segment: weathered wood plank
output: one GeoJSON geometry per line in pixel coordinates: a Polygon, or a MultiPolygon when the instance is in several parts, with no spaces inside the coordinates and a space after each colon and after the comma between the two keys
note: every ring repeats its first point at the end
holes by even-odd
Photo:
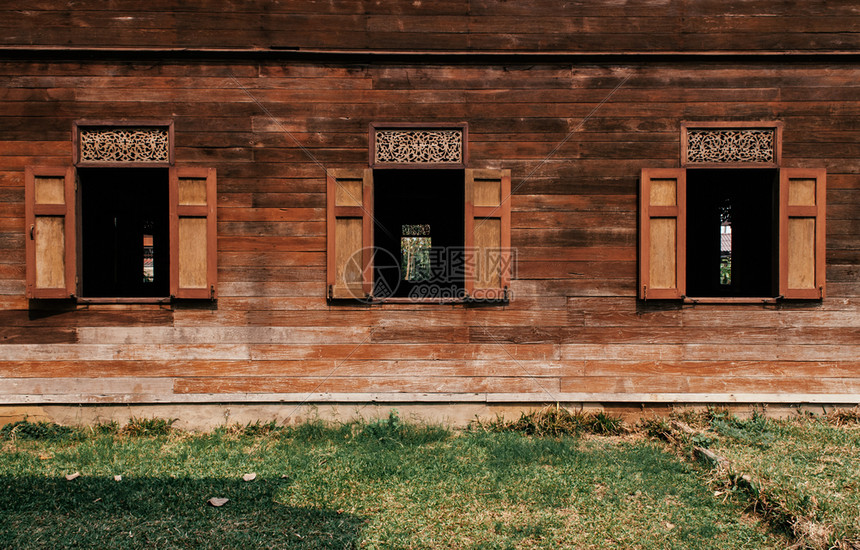
{"type": "Polygon", "coordinates": [[[78,327],[77,332],[77,341],[82,344],[143,344],[154,342],[165,345],[174,344],[254,344],[265,343],[290,345],[314,343],[321,341],[335,341],[343,343],[359,343],[364,341],[371,335],[371,330],[363,327],[316,327],[312,328],[296,327],[157,327],[128,328],[124,327],[78,327]]]}
{"type": "Polygon", "coordinates": [[[304,376],[323,377],[335,374],[341,377],[364,376],[370,373],[376,376],[403,376],[418,377],[428,375],[440,377],[505,376],[532,376],[543,377],[565,375],[580,375],[584,374],[583,363],[562,363],[550,361],[506,360],[480,360],[465,362],[457,360],[443,361],[406,360],[402,361],[372,361],[347,359],[341,361],[325,360],[277,361],[149,361],[26,361],[12,362],[0,361],[0,376],[11,378],[76,378],[109,377],[228,377],[265,376],[300,377],[304,376]]]}
{"type": "Polygon", "coordinates": [[[780,343],[799,345],[838,345],[858,346],[860,341],[860,327],[781,327],[775,331],[773,327],[760,328],[741,326],[720,329],[712,326],[697,326],[587,327],[569,326],[561,327],[544,325],[528,327],[470,327],[467,342],[492,342],[510,344],[550,343],[567,344],[716,344],[731,340],[733,344],[763,344],[780,343]]]}
{"type": "Polygon", "coordinates": [[[846,378],[809,378],[803,377],[777,378],[749,376],[740,378],[728,377],[675,376],[655,376],[648,377],[562,377],[560,385],[561,392],[593,391],[597,393],[720,393],[745,392],[811,394],[860,394],[860,381],[856,377],[846,378]]]}
{"type": "Polygon", "coordinates": [[[346,378],[333,376],[330,377],[309,377],[295,378],[273,377],[247,377],[242,379],[228,378],[199,378],[177,379],[174,385],[174,393],[298,393],[395,392],[414,393],[418,392],[437,393],[484,393],[492,391],[533,393],[544,392],[551,401],[553,395],[558,393],[558,378],[517,377],[431,377],[427,376],[413,377],[385,377],[355,376],[346,378]]]}
{"type": "Polygon", "coordinates": [[[341,360],[348,357],[354,360],[554,360],[559,359],[559,347],[555,345],[505,346],[494,344],[454,344],[443,346],[432,344],[372,344],[368,341],[345,344],[317,344],[297,346],[286,346],[279,344],[58,344],[47,346],[32,344],[11,344],[3,346],[5,361],[83,361],[126,360],[165,361],[186,360],[227,361],[255,360],[341,360]]]}
{"type": "Polygon", "coordinates": [[[787,360],[806,361],[854,361],[860,351],[860,345],[851,345],[741,344],[726,344],[560,344],[561,360],[627,360],[632,356],[644,361],[742,361],[746,360],[769,361],[783,361],[787,360]]]}
{"type": "Polygon", "coordinates": [[[654,361],[572,361],[496,359],[456,360],[350,360],[282,360],[250,361],[228,360],[221,361],[199,360],[156,361],[141,360],[67,361],[0,361],[0,377],[16,378],[187,377],[303,376],[323,377],[335,374],[342,377],[372,374],[378,376],[420,376],[424,375],[457,377],[484,376],[590,377],[615,378],[679,376],[746,378],[853,378],[860,367],[860,361],[821,362],[779,361],[764,363],[757,361],[700,361],[678,362],[654,361]]]}
{"type": "Polygon", "coordinates": [[[48,345],[61,343],[62,344],[71,344],[77,341],[76,333],[74,328],[62,327],[26,327],[0,326],[0,346],[8,344],[33,344],[48,345]]]}
{"type": "Polygon", "coordinates": [[[6,378],[0,386],[0,396],[24,394],[37,397],[43,394],[65,395],[74,400],[103,395],[113,395],[125,402],[134,402],[147,395],[156,394],[167,395],[173,391],[173,385],[171,379],[157,378],[101,378],[83,377],[81,378],[6,378]]]}

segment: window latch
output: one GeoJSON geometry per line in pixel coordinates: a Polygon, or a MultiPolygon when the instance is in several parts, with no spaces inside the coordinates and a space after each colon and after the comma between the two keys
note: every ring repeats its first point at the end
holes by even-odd
{"type": "Polygon", "coordinates": [[[34,240],[34,233],[35,225],[33,224],[31,224],[30,230],[29,232],[30,240],[34,240]]]}

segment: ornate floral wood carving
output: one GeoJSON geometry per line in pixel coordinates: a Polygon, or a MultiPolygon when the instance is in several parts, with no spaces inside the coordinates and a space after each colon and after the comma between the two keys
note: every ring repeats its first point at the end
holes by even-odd
{"type": "Polygon", "coordinates": [[[374,158],[376,164],[426,164],[463,163],[463,131],[459,129],[419,129],[375,129],[375,145],[374,158]]]}
{"type": "Polygon", "coordinates": [[[687,132],[687,164],[704,163],[775,163],[775,128],[745,128],[741,129],[725,128],[703,128],[697,129],[689,128],[687,132]]]}
{"type": "Polygon", "coordinates": [[[86,162],[123,162],[146,163],[164,163],[169,162],[169,131],[167,127],[115,127],[111,128],[80,128],[80,160],[86,162]]]}

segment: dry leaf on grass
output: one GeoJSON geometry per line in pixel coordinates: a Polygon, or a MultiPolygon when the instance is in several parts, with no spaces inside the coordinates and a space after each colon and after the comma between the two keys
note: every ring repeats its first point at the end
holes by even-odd
{"type": "Polygon", "coordinates": [[[212,506],[216,507],[220,507],[227,503],[230,500],[227,498],[212,497],[206,502],[212,506]]]}
{"type": "Polygon", "coordinates": [[[253,481],[256,477],[256,473],[248,473],[242,476],[243,481],[253,481]]]}
{"type": "Polygon", "coordinates": [[[79,477],[80,477],[81,474],[78,472],[74,472],[76,473],[69,474],[65,476],[65,479],[69,481],[71,481],[79,477]]]}

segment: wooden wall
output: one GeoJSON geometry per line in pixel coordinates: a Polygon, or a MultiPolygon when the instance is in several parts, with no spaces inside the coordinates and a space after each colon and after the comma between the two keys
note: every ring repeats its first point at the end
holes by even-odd
{"type": "MultiPolygon", "coordinates": [[[[286,401],[485,401],[543,402],[566,401],[860,401],[860,69],[853,61],[681,60],[609,64],[471,63],[291,61],[282,60],[231,61],[140,58],[126,61],[6,59],[0,70],[0,403],[286,401]],[[65,311],[28,303],[24,296],[24,166],[71,163],[71,123],[78,118],[171,118],[175,120],[177,164],[218,169],[218,305],[93,305],[65,311]],[[637,180],[641,167],[678,167],[681,120],[784,120],[784,165],[827,168],[827,300],[781,305],[657,305],[637,301],[637,180]],[[512,241],[519,258],[510,306],[474,307],[443,305],[329,305],[325,299],[325,178],[322,168],[366,166],[370,122],[468,122],[472,167],[512,169],[512,241]]],[[[77,12],[66,17],[95,19],[99,14],[77,12]]],[[[632,12],[645,16],[647,2],[632,12]]],[[[120,10],[127,2],[107,2],[120,10]]]]}
{"type": "Polygon", "coordinates": [[[13,46],[154,47],[267,49],[424,50],[451,51],[469,50],[606,52],[725,51],[856,51],[860,43],[860,8],[855,0],[619,0],[607,1],[585,0],[432,0],[416,1],[388,0],[203,0],[107,0],[79,3],[63,0],[4,0],[0,13],[0,44],[13,46]]]}

